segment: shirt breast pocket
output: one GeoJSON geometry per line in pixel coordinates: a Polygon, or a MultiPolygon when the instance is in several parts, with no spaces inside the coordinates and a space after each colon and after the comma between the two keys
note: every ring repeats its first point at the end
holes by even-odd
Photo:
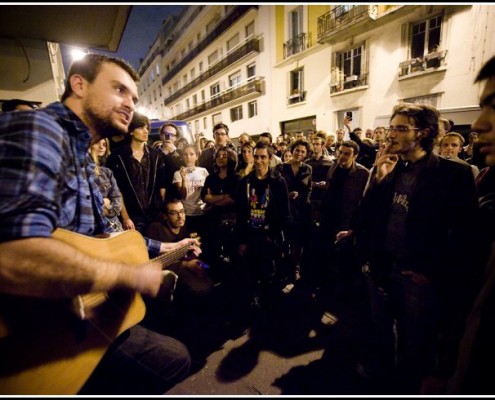
{"type": "Polygon", "coordinates": [[[78,181],[76,176],[69,176],[64,180],[61,197],[62,201],[60,212],[60,226],[71,226],[74,224],[76,211],[78,207],[78,181]]]}

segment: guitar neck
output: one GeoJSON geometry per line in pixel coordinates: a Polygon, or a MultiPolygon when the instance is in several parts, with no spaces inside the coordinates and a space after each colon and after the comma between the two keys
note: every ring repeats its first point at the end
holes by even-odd
{"type": "Polygon", "coordinates": [[[161,263],[162,269],[165,269],[171,265],[178,261],[186,255],[191,249],[191,245],[187,244],[176,249],[169,251],[154,258],[150,260],[144,264],[152,263],[157,261],[161,263]]]}

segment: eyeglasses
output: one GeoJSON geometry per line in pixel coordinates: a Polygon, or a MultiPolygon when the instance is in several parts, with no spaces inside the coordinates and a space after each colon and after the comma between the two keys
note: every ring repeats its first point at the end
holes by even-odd
{"type": "Polygon", "coordinates": [[[176,211],[167,211],[167,213],[168,215],[176,217],[180,215],[184,216],[185,215],[185,211],[183,208],[182,210],[176,211]]]}
{"type": "Polygon", "coordinates": [[[390,127],[386,129],[385,128],[385,133],[387,134],[391,132],[395,132],[404,133],[408,132],[411,130],[420,130],[420,128],[413,128],[405,126],[398,126],[396,127],[390,127]]]}
{"type": "Polygon", "coordinates": [[[228,134],[225,132],[216,132],[213,134],[220,136],[224,136],[228,134]]]}

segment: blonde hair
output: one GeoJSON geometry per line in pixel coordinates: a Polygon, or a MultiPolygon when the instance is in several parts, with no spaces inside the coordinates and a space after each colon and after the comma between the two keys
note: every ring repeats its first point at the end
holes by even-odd
{"type": "MultiPolygon", "coordinates": [[[[97,142],[91,146],[90,153],[92,158],[95,163],[95,174],[98,176],[100,172],[99,166],[100,164],[99,157],[96,152],[96,150],[92,147],[96,144],[100,142],[97,142]]],[[[103,156],[107,158],[110,154],[110,143],[108,138],[104,138],[99,141],[104,140],[106,144],[106,148],[105,152],[103,156]]]]}

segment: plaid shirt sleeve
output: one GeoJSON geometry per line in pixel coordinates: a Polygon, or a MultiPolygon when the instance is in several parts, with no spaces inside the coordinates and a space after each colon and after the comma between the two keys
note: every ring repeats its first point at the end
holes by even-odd
{"type": "MultiPolygon", "coordinates": [[[[35,111],[3,113],[0,117],[0,207],[0,242],[25,237],[49,237],[56,226],[59,216],[62,180],[66,173],[64,159],[70,152],[70,147],[61,127],[56,123],[54,119],[44,113],[35,111]]],[[[77,191],[77,180],[75,180],[73,190],[77,191]]]]}

